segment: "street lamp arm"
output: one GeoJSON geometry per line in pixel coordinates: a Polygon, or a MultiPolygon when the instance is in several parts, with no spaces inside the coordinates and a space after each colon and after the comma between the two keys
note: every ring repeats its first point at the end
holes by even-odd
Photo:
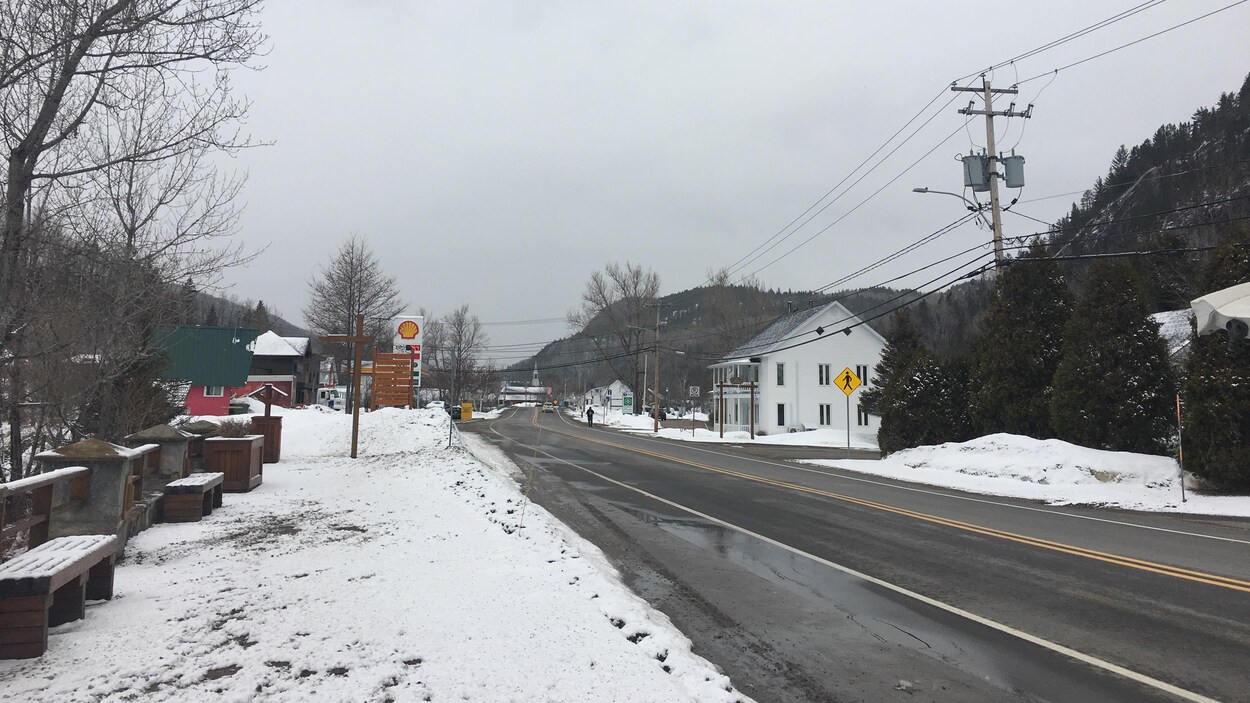
{"type": "Polygon", "coordinates": [[[978,212],[984,209],[984,205],[970,200],[962,195],[952,192],[933,190],[926,187],[912,188],[912,192],[926,194],[924,193],[943,194],[958,198],[964,202],[970,211],[978,212]]]}

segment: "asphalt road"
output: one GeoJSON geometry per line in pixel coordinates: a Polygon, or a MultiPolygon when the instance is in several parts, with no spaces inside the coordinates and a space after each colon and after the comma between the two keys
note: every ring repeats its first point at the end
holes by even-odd
{"type": "Polygon", "coordinates": [[[666,441],[583,426],[561,415],[520,409],[496,420],[462,425],[501,447],[533,480],[532,497],[606,552],[632,587],[689,634],[698,652],[723,667],[739,687],[760,701],[1001,700],[1093,701],[1250,700],[1250,522],[1052,507],[907,484],[770,458],[766,452],[666,441]]]}

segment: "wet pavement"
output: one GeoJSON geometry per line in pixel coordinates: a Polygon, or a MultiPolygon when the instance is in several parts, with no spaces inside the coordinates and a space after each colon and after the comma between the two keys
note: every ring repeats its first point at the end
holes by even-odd
{"type": "MultiPolygon", "coordinates": [[[[553,432],[538,433],[527,421],[500,424],[495,440],[523,468],[535,466],[533,498],[606,552],[637,592],[668,615],[695,643],[697,651],[723,667],[739,687],[760,701],[889,700],[974,701],[983,700],[1122,701],[1175,700],[1170,696],[836,569],[793,548],[694,515],[587,472],[612,473],[630,485],[656,492],[654,482],[620,470],[622,464],[637,460],[618,450],[591,447],[553,432]]],[[[791,512],[796,524],[810,518],[801,505],[787,505],[766,497],[740,507],[743,513],[791,512]]],[[[807,548],[852,538],[844,529],[808,539],[807,548]]],[[[706,494],[706,486],[696,485],[674,495],[688,504],[692,493],[706,494]]],[[[711,502],[721,506],[729,501],[723,496],[711,502]]],[[[968,589],[954,578],[956,591],[968,589]]]]}

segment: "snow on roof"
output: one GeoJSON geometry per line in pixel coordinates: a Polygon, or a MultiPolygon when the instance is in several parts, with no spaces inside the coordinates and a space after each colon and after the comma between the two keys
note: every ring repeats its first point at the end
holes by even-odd
{"type": "Polygon", "coordinates": [[[271,331],[267,331],[256,338],[253,356],[287,357],[296,356],[303,356],[303,352],[298,350],[284,338],[271,331]]]}
{"type": "Polygon", "coordinates": [[[309,352],[310,338],[306,337],[282,337],[289,345],[301,355],[305,355],[309,352]]]}
{"type": "Polygon", "coordinates": [[[744,344],[726,355],[726,358],[748,357],[762,354],[792,333],[797,328],[825,309],[826,305],[818,308],[810,308],[789,313],[779,318],[744,344]]]}
{"type": "Polygon", "coordinates": [[[1166,343],[1169,356],[1173,355],[1188,345],[1192,338],[1192,329],[1191,325],[1194,315],[1192,308],[1186,308],[1181,310],[1167,311],[1153,314],[1149,317],[1159,325],[1159,333],[1166,343]]]}

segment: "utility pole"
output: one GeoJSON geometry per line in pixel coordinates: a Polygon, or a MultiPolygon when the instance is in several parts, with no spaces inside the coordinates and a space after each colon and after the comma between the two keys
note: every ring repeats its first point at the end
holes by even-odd
{"type": "Polygon", "coordinates": [[[648,303],[646,307],[656,307],[656,313],[655,340],[654,359],[654,378],[652,411],[653,419],[653,432],[658,434],[660,412],[658,391],[660,375],[659,368],[659,354],[660,340],[659,336],[660,314],[662,308],[668,306],[668,304],[660,303],[648,303]]]}
{"type": "Polygon", "coordinates": [[[984,109],[980,110],[973,109],[973,101],[968,106],[957,111],[962,115],[985,115],[988,158],[988,170],[995,262],[996,268],[1002,265],[1003,253],[1000,200],[998,188],[997,155],[993,120],[994,116],[1031,118],[1032,105],[1028,106],[1024,112],[1015,111],[1013,101],[1005,111],[993,111],[993,95],[998,94],[1018,95],[1018,88],[1000,89],[992,88],[984,72],[981,76],[982,88],[951,86],[952,92],[966,92],[981,93],[984,103],[984,109]]]}

